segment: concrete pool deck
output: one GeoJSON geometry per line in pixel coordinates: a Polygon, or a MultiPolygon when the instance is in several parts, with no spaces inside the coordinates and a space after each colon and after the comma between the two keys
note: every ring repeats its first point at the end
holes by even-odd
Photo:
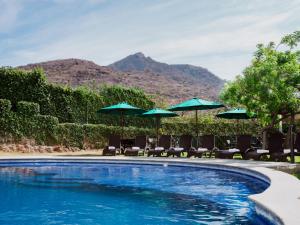
{"type": "Polygon", "coordinates": [[[258,177],[270,183],[270,187],[262,193],[249,196],[249,198],[257,203],[258,207],[257,211],[267,217],[269,217],[276,223],[290,225],[300,225],[300,180],[289,174],[276,170],[276,168],[292,168],[297,165],[281,162],[269,162],[237,160],[211,159],[203,159],[171,158],[161,157],[157,158],[151,157],[132,157],[116,156],[112,157],[96,156],[83,156],[79,155],[75,156],[57,155],[28,155],[0,156],[0,164],[5,162],[14,161],[22,162],[35,161],[53,161],[76,162],[107,162],[116,163],[120,162],[125,163],[143,163],[169,165],[178,165],[187,166],[208,167],[218,169],[233,171],[258,177]]]}

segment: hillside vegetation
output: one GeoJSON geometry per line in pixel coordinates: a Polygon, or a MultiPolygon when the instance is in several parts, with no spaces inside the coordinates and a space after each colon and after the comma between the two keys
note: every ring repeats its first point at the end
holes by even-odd
{"type": "Polygon", "coordinates": [[[35,63],[19,67],[25,70],[31,70],[35,68],[43,68],[50,83],[68,85],[74,87],[83,85],[88,86],[93,89],[98,89],[102,84],[113,85],[120,85],[128,87],[136,87],[145,91],[145,93],[152,95],[155,100],[159,100],[163,99],[170,104],[175,103],[194,97],[198,97],[210,100],[216,100],[220,91],[224,84],[224,81],[206,69],[204,68],[185,64],[177,65],[173,65],[159,62],[145,56],[141,53],[136,53],[125,58],[108,66],[100,66],[90,61],[78,59],[71,59],[57,60],[39,63],[35,63]]]}

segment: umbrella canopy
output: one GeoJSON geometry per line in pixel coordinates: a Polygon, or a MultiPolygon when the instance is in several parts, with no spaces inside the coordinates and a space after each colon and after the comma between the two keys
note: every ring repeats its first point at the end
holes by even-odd
{"type": "Polygon", "coordinates": [[[145,112],[145,110],[139,108],[131,105],[125,102],[122,102],[117,104],[102,108],[97,111],[99,113],[114,115],[119,115],[120,117],[120,125],[122,129],[122,131],[121,133],[123,137],[124,118],[125,115],[134,115],[141,114],[145,112]]]}
{"type": "MultiPolygon", "coordinates": [[[[224,107],[225,106],[220,103],[211,101],[209,101],[197,98],[193,98],[173,106],[169,108],[169,110],[174,111],[189,111],[194,110],[196,111],[195,115],[196,125],[196,135],[198,138],[198,110],[203,110],[214,109],[222,107],[224,107]]],[[[197,141],[198,143],[198,140],[197,141]]]]}
{"type": "Polygon", "coordinates": [[[219,113],[216,116],[220,118],[231,119],[251,119],[256,117],[257,116],[253,113],[249,113],[245,110],[247,109],[233,109],[231,110],[219,113]]]}
{"type": "Polygon", "coordinates": [[[194,99],[190,99],[178,104],[173,106],[168,109],[171,111],[184,111],[199,110],[203,110],[214,109],[219,108],[225,106],[220,103],[211,101],[209,101],[197,98],[192,98],[194,99]]]}
{"type": "Polygon", "coordinates": [[[97,111],[99,113],[109,114],[120,115],[135,115],[140,114],[145,112],[145,110],[139,108],[131,105],[125,102],[121,102],[123,103],[120,103],[106,107],[102,108],[97,111]]]}
{"type": "Polygon", "coordinates": [[[142,114],[141,116],[145,117],[149,117],[156,118],[156,126],[157,142],[158,140],[158,132],[160,124],[160,119],[164,117],[174,117],[179,116],[175,113],[170,111],[157,108],[150,110],[142,114]]]}
{"type": "Polygon", "coordinates": [[[175,113],[170,111],[157,108],[150,110],[142,114],[143,117],[174,117],[179,116],[175,113]]]}

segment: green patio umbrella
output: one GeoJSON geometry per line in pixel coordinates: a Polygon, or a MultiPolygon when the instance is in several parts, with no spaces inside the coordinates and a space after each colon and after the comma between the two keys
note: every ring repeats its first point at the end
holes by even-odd
{"type": "Polygon", "coordinates": [[[97,111],[97,113],[100,113],[114,115],[119,115],[120,117],[120,125],[122,128],[123,131],[124,123],[124,116],[127,115],[134,115],[141,114],[145,112],[145,110],[139,108],[131,105],[125,102],[122,102],[117,104],[102,108],[97,111]]]}
{"type": "Polygon", "coordinates": [[[150,110],[142,114],[141,116],[145,117],[149,117],[157,119],[156,120],[156,128],[157,142],[158,140],[159,132],[158,132],[160,124],[160,122],[161,118],[168,117],[174,117],[179,116],[176,113],[169,111],[157,108],[150,110]]]}
{"type": "Polygon", "coordinates": [[[216,116],[217,117],[227,119],[251,119],[256,117],[255,113],[249,113],[245,110],[247,109],[241,109],[237,108],[239,109],[234,109],[227,111],[218,113],[216,116]]]}
{"type": "Polygon", "coordinates": [[[198,125],[197,127],[198,121],[198,110],[203,110],[214,109],[222,107],[224,107],[225,106],[220,103],[212,101],[209,101],[197,98],[194,98],[187,100],[171,107],[168,109],[171,111],[190,111],[194,110],[196,111],[195,116],[196,121],[196,125],[197,131],[196,129],[196,134],[198,137],[198,125]]]}

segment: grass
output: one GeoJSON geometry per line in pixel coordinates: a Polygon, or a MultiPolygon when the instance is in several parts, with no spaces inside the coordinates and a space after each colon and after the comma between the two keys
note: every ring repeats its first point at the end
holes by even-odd
{"type": "Polygon", "coordinates": [[[298,173],[292,173],[292,175],[293,175],[299,179],[300,181],[300,172],[298,173]]]}

